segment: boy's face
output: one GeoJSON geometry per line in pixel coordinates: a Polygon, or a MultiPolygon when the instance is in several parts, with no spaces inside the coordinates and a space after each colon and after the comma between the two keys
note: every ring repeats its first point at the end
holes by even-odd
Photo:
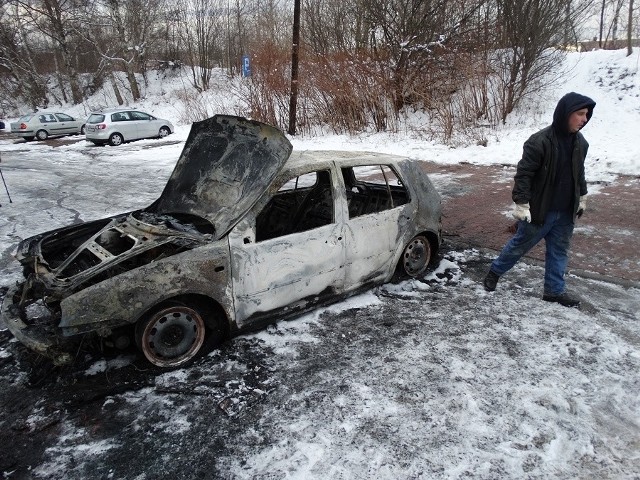
{"type": "Polygon", "coordinates": [[[588,121],[587,115],[588,111],[587,107],[574,112],[569,116],[568,123],[568,129],[570,133],[575,133],[579,131],[588,121]]]}

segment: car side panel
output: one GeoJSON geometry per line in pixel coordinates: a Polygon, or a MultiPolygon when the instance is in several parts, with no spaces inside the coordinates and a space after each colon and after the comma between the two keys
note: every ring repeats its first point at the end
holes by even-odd
{"type": "Polygon", "coordinates": [[[152,138],[158,136],[158,133],[160,125],[157,120],[143,120],[139,122],[139,131],[141,132],[142,138],[152,138]]]}
{"type": "Polygon", "coordinates": [[[390,277],[395,267],[394,258],[398,245],[398,239],[403,237],[400,233],[401,224],[406,224],[406,219],[411,218],[410,213],[407,213],[410,207],[406,205],[393,209],[361,216],[348,220],[346,224],[345,236],[346,252],[346,279],[345,284],[347,289],[354,289],[366,283],[383,281],[390,277]]]}
{"type": "Polygon", "coordinates": [[[226,313],[230,322],[234,321],[230,275],[230,267],[226,242],[222,241],[196,248],[115,276],[78,292],[66,298],[61,302],[62,314],[60,325],[66,336],[94,329],[101,331],[137,321],[156,305],[175,296],[193,294],[204,295],[219,303],[226,313]]]}
{"type": "Polygon", "coordinates": [[[344,279],[344,236],[342,223],[334,223],[303,232],[291,234],[255,243],[255,233],[244,221],[229,233],[236,314],[236,319],[239,327],[243,327],[251,322],[251,317],[260,315],[273,310],[277,310],[308,298],[341,293],[343,289],[344,279]]]}

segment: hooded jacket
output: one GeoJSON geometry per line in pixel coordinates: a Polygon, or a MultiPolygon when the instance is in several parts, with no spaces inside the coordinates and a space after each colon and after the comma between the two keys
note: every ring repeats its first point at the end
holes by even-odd
{"type": "Polygon", "coordinates": [[[542,225],[554,199],[559,158],[563,153],[561,144],[568,141],[572,145],[569,150],[573,185],[570,209],[574,216],[574,221],[578,209],[580,196],[587,194],[584,166],[589,144],[581,133],[569,133],[568,122],[570,114],[587,107],[587,123],[591,118],[595,104],[593,100],[583,95],[572,92],[563,96],[559,101],[554,112],[553,124],[533,134],[524,144],[522,159],[518,162],[512,194],[513,201],[518,204],[530,203],[531,223],[542,225]]]}

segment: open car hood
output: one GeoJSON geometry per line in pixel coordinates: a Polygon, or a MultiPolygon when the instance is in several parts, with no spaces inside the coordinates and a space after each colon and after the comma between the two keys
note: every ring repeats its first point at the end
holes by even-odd
{"type": "Polygon", "coordinates": [[[235,116],[217,115],[203,121],[193,123],[190,133],[175,168],[160,197],[147,211],[169,214],[179,213],[196,215],[207,219],[214,225],[216,238],[220,238],[253,206],[284,165],[292,150],[292,146],[282,131],[269,125],[235,116]]]}

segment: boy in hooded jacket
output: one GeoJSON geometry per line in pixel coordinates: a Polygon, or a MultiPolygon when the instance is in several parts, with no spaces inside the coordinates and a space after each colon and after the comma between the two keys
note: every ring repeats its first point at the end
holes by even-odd
{"type": "Polygon", "coordinates": [[[580,301],[566,293],[564,277],[568,261],[568,252],[575,222],[585,211],[587,190],[584,168],[584,164],[589,144],[580,131],[591,118],[596,102],[583,95],[572,92],[561,97],[556,107],[551,125],[533,134],[524,144],[522,158],[517,165],[512,196],[515,206],[513,214],[518,221],[516,232],[493,262],[484,280],[484,286],[487,291],[494,291],[500,277],[513,267],[518,260],[543,239],[545,240],[545,270],[543,300],[571,307],[579,306],[580,301]]]}

